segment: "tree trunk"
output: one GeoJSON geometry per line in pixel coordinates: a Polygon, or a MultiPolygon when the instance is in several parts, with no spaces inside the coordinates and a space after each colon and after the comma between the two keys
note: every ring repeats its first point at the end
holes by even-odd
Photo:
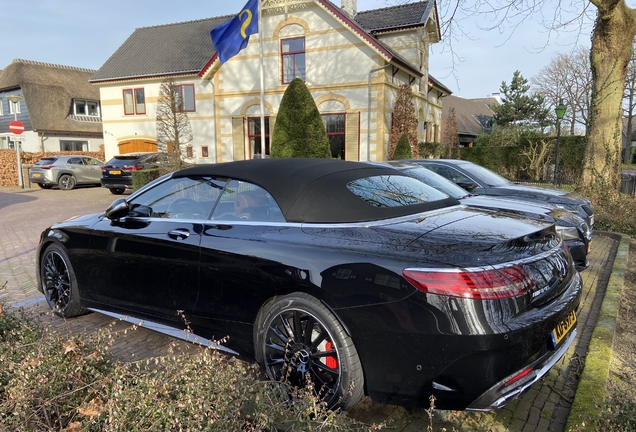
{"type": "Polygon", "coordinates": [[[627,66],[632,54],[632,42],[636,33],[636,22],[635,11],[626,6],[625,0],[591,0],[599,8],[592,38],[591,61],[593,80],[592,105],[590,115],[589,139],[586,151],[585,167],[583,175],[583,188],[592,193],[602,193],[606,191],[617,193],[620,189],[621,173],[622,123],[622,96],[627,73],[627,66]]]}

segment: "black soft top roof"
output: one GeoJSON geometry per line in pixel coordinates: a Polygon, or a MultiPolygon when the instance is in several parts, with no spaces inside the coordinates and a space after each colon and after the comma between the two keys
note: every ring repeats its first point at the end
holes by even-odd
{"type": "Polygon", "coordinates": [[[362,222],[406,215],[459,204],[455,199],[449,198],[444,200],[408,206],[385,208],[375,207],[354,195],[347,187],[348,182],[361,178],[384,175],[405,176],[400,172],[391,168],[374,166],[363,163],[328,159],[305,159],[282,158],[278,159],[259,159],[198,166],[173,173],[173,177],[206,176],[229,178],[245,181],[259,186],[269,192],[279,206],[287,222],[330,223],[362,222]]]}

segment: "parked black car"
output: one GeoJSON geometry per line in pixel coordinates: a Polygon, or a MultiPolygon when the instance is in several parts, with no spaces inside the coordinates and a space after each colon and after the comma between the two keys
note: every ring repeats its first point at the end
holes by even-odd
{"type": "Polygon", "coordinates": [[[109,188],[110,192],[117,195],[123,194],[127,188],[132,188],[132,172],[137,170],[157,168],[163,165],[167,165],[169,162],[167,154],[159,152],[152,153],[144,152],[139,153],[129,153],[115,156],[102,167],[101,184],[104,187],[109,188]]]}
{"type": "Polygon", "coordinates": [[[589,200],[574,192],[569,192],[559,189],[536,187],[511,182],[503,177],[481,166],[468,161],[448,159],[416,159],[407,162],[418,163],[452,181],[469,192],[483,195],[503,197],[532,202],[555,208],[563,209],[577,214],[584,219],[592,230],[594,222],[594,210],[589,200]]]}
{"type": "Polygon", "coordinates": [[[473,207],[491,209],[499,211],[505,211],[528,217],[536,218],[556,225],[557,232],[563,239],[571,254],[577,270],[582,271],[590,265],[587,256],[591,248],[592,232],[585,220],[572,212],[543,206],[539,204],[499,197],[471,194],[454,183],[419,164],[397,161],[389,161],[385,162],[372,162],[373,164],[387,166],[398,170],[405,174],[418,179],[458,200],[463,204],[473,207]]]}
{"type": "Polygon", "coordinates": [[[104,213],[87,215],[56,224],[42,233],[37,253],[38,286],[57,315],[71,317],[91,310],[150,324],[156,329],[184,329],[183,315],[199,340],[229,338],[220,349],[254,357],[273,379],[280,379],[284,369],[290,383],[301,386],[309,382],[329,406],[349,409],[367,393],[374,401],[425,406],[433,394],[438,408],[487,410],[505,405],[542,377],[564,354],[576,336],[576,312],[581,296],[581,278],[553,224],[500,212],[471,208],[420,181],[387,167],[328,159],[262,159],[201,166],[167,174],[126,198],[118,198],[104,213]]]}

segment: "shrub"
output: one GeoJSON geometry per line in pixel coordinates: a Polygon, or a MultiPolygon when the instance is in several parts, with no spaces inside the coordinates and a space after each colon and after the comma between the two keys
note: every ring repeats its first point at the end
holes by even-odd
{"type": "Polygon", "coordinates": [[[395,149],[392,160],[403,160],[412,159],[412,154],[407,134],[402,134],[397,143],[395,149]]]}
{"type": "Polygon", "coordinates": [[[270,156],[276,158],[331,158],[332,155],[325,127],[315,102],[305,83],[300,79],[296,78],[289,85],[282,98],[272,137],[270,156]]]}
{"type": "MultiPolygon", "coordinates": [[[[38,320],[18,311],[10,310],[0,314],[0,431],[48,431],[52,430],[79,431],[165,430],[258,431],[292,430],[301,431],[357,431],[378,430],[381,426],[367,426],[336,412],[328,411],[309,389],[292,390],[289,395],[282,391],[284,384],[263,380],[259,369],[254,365],[207,348],[173,342],[170,355],[131,363],[116,362],[109,354],[109,348],[121,333],[114,330],[116,322],[89,335],[64,336],[42,327],[38,320]]],[[[138,331],[133,325],[123,332],[138,331]]]]}
{"type": "Polygon", "coordinates": [[[139,189],[148,183],[157,178],[161,175],[159,169],[148,169],[146,170],[132,171],[132,184],[134,191],[139,189]]]}
{"type": "Polygon", "coordinates": [[[445,155],[447,151],[447,147],[441,143],[437,142],[419,142],[418,146],[420,158],[441,158],[445,155]]]}

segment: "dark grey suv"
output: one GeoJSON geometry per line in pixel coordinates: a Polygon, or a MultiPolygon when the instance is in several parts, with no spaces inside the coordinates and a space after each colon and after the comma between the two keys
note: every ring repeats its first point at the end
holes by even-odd
{"type": "Polygon", "coordinates": [[[101,169],[103,162],[95,158],[79,155],[61,155],[57,156],[42,157],[30,170],[29,176],[31,183],[36,183],[40,187],[44,189],[49,189],[56,185],[63,190],[71,190],[78,185],[100,185],[101,169]]]}
{"type": "Polygon", "coordinates": [[[132,172],[137,170],[157,168],[161,166],[165,166],[169,164],[169,160],[166,154],[158,152],[154,153],[132,153],[117,155],[105,164],[101,170],[101,183],[103,187],[109,188],[110,192],[117,195],[123,194],[127,188],[132,188],[132,172]]]}

